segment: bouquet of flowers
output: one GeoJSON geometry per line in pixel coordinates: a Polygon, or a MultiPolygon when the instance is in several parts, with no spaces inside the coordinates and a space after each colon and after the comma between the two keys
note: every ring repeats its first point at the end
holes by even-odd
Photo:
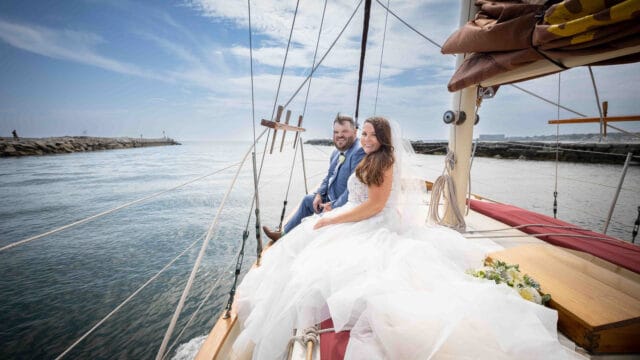
{"type": "Polygon", "coordinates": [[[498,260],[494,260],[489,265],[476,270],[470,269],[466,273],[475,277],[494,281],[498,284],[504,283],[516,290],[522,298],[540,304],[546,304],[551,298],[551,294],[540,295],[540,284],[526,274],[521,273],[517,264],[513,265],[498,260]]]}

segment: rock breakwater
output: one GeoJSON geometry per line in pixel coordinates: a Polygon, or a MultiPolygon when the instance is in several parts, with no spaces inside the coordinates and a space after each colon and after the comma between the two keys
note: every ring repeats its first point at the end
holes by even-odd
{"type": "MultiPolygon", "coordinates": [[[[621,164],[625,162],[627,153],[633,153],[632,164],[640,164],[640,143],[610,143],[584,142],[561,142],[558,146],[558,161],[588,163],[621,164]]],[[[556,160],[556,142],[533,142],[525,141],[519,142],[511,141],[505,142],[479,141],[475,153],[475,157],[487,157],[509,159],[532,160],[556,160]]],[[[417,154],[445,155],[447,150],[448,142],[432,142],[412,141],[412,145],[417,154]]],[[[305,143],[317,145],[333,145],[332,140],[310,140],[305,143]]]]}
{"type": "MultiPolygon", "coordinates": [[[[560,143],[556,146],[555,142],[485,142],[479,141],[475,151],[475,157],[487,157],[509,159],[555,161],[557,148],[559,161],[568,162],[614,164],[624,164],[626,157],[629,152],[633,154],[632,163],[640,163],[640,143],[560,143]]],[[[447,153],[447,142],[427,143],[418,141],[411,144],[417,153],[426,154],[443,155],[447,153]]]]}
{"type": "Polygon", "coordinates": [[[78,136],[67,136],[63,137],[37,138],[22,138],[18,139],[10,138],[0,138],[0,157],[12,157],[38,155],[60,154],[78,152],[107,150],[154,146],[177,145],[181,144],[171,138],[148,139],[120,137],[122,138],[111,138],[78,136]]]}

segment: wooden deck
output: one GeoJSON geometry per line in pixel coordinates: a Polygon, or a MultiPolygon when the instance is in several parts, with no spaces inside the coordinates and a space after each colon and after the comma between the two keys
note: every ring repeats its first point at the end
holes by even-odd
{"type": "Polygon", "coordinates": [[[530,275],[541,284],[541,291],[552,295],[549,306],[557,310],[559,316],[558,329],[578,345],[593,354],[616,353],[640,353],[640,276],[623,269],[624,276],[609,269],[590,262],[572,253],[548,244],[529,244],[493,253],[489,256],[489,260],[501,260],[511,264],[519,264],[522,272],[530,275]]]}

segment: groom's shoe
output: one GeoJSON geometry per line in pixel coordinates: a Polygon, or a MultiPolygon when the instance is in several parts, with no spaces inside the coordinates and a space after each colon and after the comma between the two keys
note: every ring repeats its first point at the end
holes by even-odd
{"type": "Polygon", "coordinates": [[[278,231],[273,231],[266,226],[263,226],[262,229],[267,236],[269,238],[273,241],[275,242],[276,241],[282,237],[282,232],[278,231]]]}

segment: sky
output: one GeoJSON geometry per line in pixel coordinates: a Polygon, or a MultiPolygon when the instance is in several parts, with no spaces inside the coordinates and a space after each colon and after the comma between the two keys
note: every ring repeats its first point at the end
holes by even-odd
{"type": "MultiPolygon", "coordinates": [[[[254,127],[261,132],[260,119],[271,119],[297,0],[251,0],[255,117],[252,112],[248,1],[226,0],[139,1],[123,0],[1,1],[0,5],[0,136],[10,136],[13,128],[23,137],[73,136],[142,137],[150,138],[167,136],[180,140],[252,140],[254,127]]],[[[452,94],[445,88],[455,68],[455,57],[441,54],[440,50],[390,15],[373,0],[360,107],[360,121],[376,113],[401,123],[404,137],[416,140],[447,139],[449,131],[441,115],[451,108],[452,94]]],[[[313,77],[305,109],[306,85],[289,104],[293,120],[305,111],[305,139],[330,138],[332,121],[337,112],[354,115],[363,17],[361,7],[313,77]]],[[[319,41],[318,36],[324,1],[300,1],[277,104],[285,104],[309,73],[318,41],[318,59],[323,56],[357,7],[358,0],[329,0],[319,41]]],[[[495,98],[483,101],[474,134],[504,134],[511,136],[555,134],[557,128],[546,121],[557,118],[558,108],[509,86],[502,86],[495,98]]],[[[459,25],[459,2],[454,0],[389,0],[389,8],[418,30],[441,45],[459,25]]],[[[600,98],[609,102],[609,116],[640,114],[640,63],[593,68],[600,98]]],[[[563,72],[560,78],[560,102],[565,106],[591,117],[599,116],[588,68],[582,67],[563,72]]],[[[554,101],[558,99],[558,74],[518,84],[524,88],[554,101]]],[[[560,134],[599,132],[598,124],[562,125],[560,134]]],[[[640,131],[640,122],[613,124],[628,131],[640,131]]],[[[570,112],[560,110],[560,118],[577,117],[570,112]]]]}

